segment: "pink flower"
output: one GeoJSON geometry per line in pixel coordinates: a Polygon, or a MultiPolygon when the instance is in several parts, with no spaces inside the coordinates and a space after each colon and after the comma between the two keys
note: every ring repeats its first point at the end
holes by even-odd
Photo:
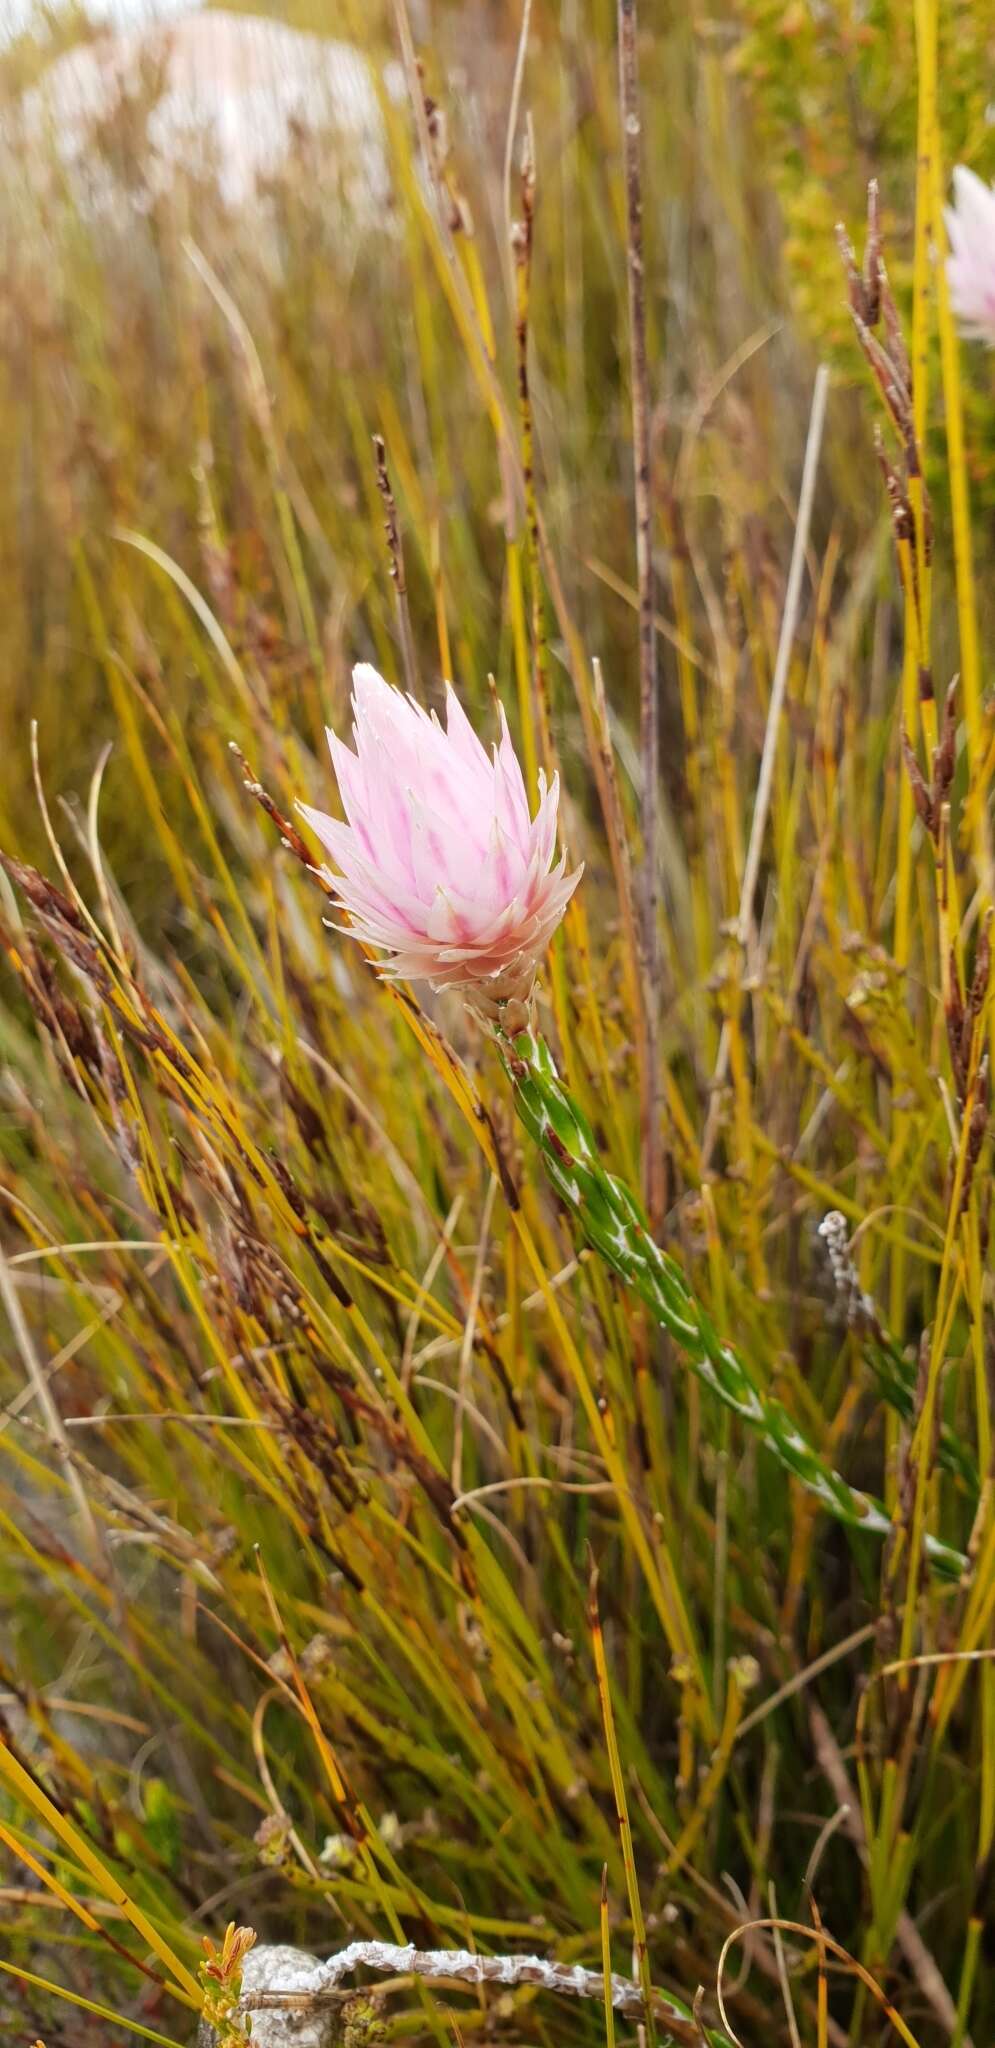
{"type": "Polygon", "coordinates": [[[964,333],[971,338],[984,340],[995,347],[995,187],[990,187],[963,165],[953,171],[955,203],[945,213],[951,253],[946,264],[952,305],[964,333]]]}
{"type": "Polygon", "coordinates": [[[503,711],[499,744],[489,754],[476,736],[450,685],[446,694],[446,727],[363,663],[353,671],[354,752],[327,732],[346,824],[306,805],[298,807],[335,864],[327,873],[354,936],[384,955],[380,972],[395,978],[427,979],[435,989],[454,988],[483,1015],[516,1026],[524,1022],[537,968],[582,872],[565,873],[565,856],[554,866],[559,778],[548,788],[540,774],[540,800],[534,820],[503,711]]]}

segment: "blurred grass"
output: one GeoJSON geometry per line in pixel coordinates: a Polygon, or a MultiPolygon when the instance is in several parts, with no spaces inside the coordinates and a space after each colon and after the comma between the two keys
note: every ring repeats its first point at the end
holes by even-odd
{"type": "MultiPolygon", "coordinates": [[[[951,1058],[943,1003],[975,974],[988,885],[962,817],[969,768],[984,809],[991,716],[960,746],[940,864],[900,779],[901,690],[925,775],[931,738],[915,675],[931,655],[938,699],[960,666],[937,319],[928,273],[927,469],[935,520],[929,648],[906,613],[871,436],[879,405],[848,331],[833,221],[861,240],[866,178],[881,175],[887,265],[912,333],[917,53],[906,9],[738,5],[644,17],[640,51],[664,762],[661,809],[667,1238],[715,1323],[847,1478],[886,1497],[898,1531],[887,1553],[828,1524],[713,1402],[569,1229],[516,1127],[496,1057],[454,1008],[426,1002],[480,1091],[543,1266],[538,1287],[473,1129],[435,1067],[243,789],[233,739],[283,811],[330,786],[321,728],[345,723],[352,661],[404,672],[371,438],[382,434],[403,537],[414,650],[426,702],[449,674],[484,730],[491,673],[524,746],[535,719],[503,170],[518,16],[438,7],[418,28],[426,87],[448,115],[450,202],[438,220],[403,92],[382,99],[394,201],[355,220],[301,138],[257,216],[232,217],[207,180],[133,208],[89,210],[64,183],[2,199],[0,646],[6,713],[0,842],[63,892],[3,881],[2,1135],[6,1321],[0,1479],[6,1960],[177,2039],[191,2022],[161,1984],[231,1917],[323,1953],[363,1934],[599,1962],[602,1866],[614,1968],[628,1972],[641,1910],[652,1980],[714,2013],[719,1952],[740,1921],[813,1916],[871,1972],[917,2042],[993,2038],[991,1850],[995,1819],[989,1229],[988,1126],[966,1204],[962,1176],[992,1014],[984,978],[961,1072],[951,1058]],[[835,372],[749,955],[734,942],[818,352],[835,372]],[[871,1337],[836,1294],[815,1231],[829,1209],[847,1218],[858,1282],[920,1383],[911,1439],[881,1404],[871,1337]],[[971,1552],[961,1588],[917,1583],[919,1525],[971,1552]],[[982,1500],[933,1461],[933,1414],[973,1448],[982,1500]],[[629,1486],[620,1500],[575,1391],[580,1367],[629,1486]],[[627,1868],[614,1817],[623,1790],[633,1843],[627,1868]],[[898,1652],[950,1660],[885,1675],[898,1652]],[[604,1642],[587,1613],[593,1552],[604,1642]],[[50,824],[32,787],[32,721],[50,824]],[[724,1023],[729,1081],[711,1088],[724,1023]]],[[[604,0],[535,1],[522,104],[534,131],[538,207],[528,311],[552,741],[565,784],[564,832],[588,871],[551,961],[540,1020],[614,1170],[639,1176],[638,987],[624,855],[637,852],[640,788],[625,258],[612,10],[604,0]]],[[[797,2022],[788,2017],[772,1938],[758,1933],[728,2012],[744,2042],[889,2039],[889,2019],[830,1961],[827,2019],[816,1945],[785,1935],[797,2022]]],[[[992,19],[982,0],[940,10],[942,147],[991,173],[992,19]]],[[[604,2014],[523,1991],[438,2001],[432,2029],[541,2043],[600,2036],[604,2014]]],[[[991,363],[977,351],[963,360],[982,649],[991,648],[991,363]]],[[[12,2040],[103,2044],[109,2030],[9,1977],[0,2010],[12,2040]]],[[[127,107],[103,139],[114,178],[140,191],[142,108],[127,107]]],[[[333,28],[397,71],[392,18],[345,6],[333,28]]],[[[428,2006],[404,1989],[389,2007],[393,2036],[425,2039],[428,2006]]],[[[8,96],[41,59],[27,44],[9,54],[8,96]]]]}

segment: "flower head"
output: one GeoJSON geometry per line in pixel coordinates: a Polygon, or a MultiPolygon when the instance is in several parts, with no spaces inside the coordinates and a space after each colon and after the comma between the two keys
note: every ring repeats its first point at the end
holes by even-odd
{"type": "Polygon", "coordinates": [[[541,774],[537,814],[531,818],[523,776],[502,711],[500,741],[489,754],[474,732],[451,686],[446,689],[446,727],[363,663],[353,673],[354,752],[329,731],[328,740],[347,823],[303,804],[299,808],[335,864],[328,876],[356,937],[383,955],[380,972],[393,977],[428,980],[434,988],[453,988],[486,1017],[509,1020],[526,1012],[537,968],[581,875],[554,861],[559,779],[548,788],[541,774]]]}
{"type": "Polygon", "coordinates": [[[988,186],[973,172],[961,165],[953,170],[954,204],[945,214],[951,252],[946,266],[953,309],[965,334],[995,346],[995,187],[988,186]]]}

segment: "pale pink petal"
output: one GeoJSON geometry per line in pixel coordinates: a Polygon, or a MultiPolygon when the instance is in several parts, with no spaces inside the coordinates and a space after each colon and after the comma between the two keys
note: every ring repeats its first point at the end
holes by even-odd
{"type": "Polygon", "coordinates": [[[495,779],[497,787],[497,808],[503,824],[522,852],[526,851],[530,826],[530,815],[523,774],[514,749],[503,708],[501,714],[501,739],[495,755],[495,779]]]}
{"type": "Polygon", "coordinates": [[[366,801],[366,785],[363,767],[357,755],[342,742],[330,728],[326,728],[326,736],[342,803],[348,819],[354,823],[362,819],[366,801]]]}
{"type": "Polygon", "coordinates": [[[446,685],[446,739],[455,756],[470,773],[478,776],[487,771],[489,764],[487,753],[469,722],[451,684],[446,685]]]}

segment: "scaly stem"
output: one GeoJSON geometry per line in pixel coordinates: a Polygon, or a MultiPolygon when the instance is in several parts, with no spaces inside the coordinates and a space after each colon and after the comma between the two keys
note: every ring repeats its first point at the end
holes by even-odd
{"type": "MultiPolygon", "coordinates": [[[[692,1292],[678,1263],[655,1243],[639,1204],[625,1183],[601,1167],[590,1125],[561,1083],[550,1051],[543,1038],[526,1031],[511,1038],[496,1034],[504,1065],[514,1086],[518,1114],[541,1149],[546,1174],[594,1249],[642,1300],[680,1348],[693,1374],[762,1441],[788,1474],[808,1489],[832,1515],[848,1526],[886,1537],[893,1527],[883,1503],[853,1487],[823,1459],[785,1407],[760,1386],[743,1358],[721,1338],[692,1292]]],[[[965,1563],[960,1554],[935,1538],[926,1538],[928,1561],[941,1576],[959,1578],[965,1563]]]]}

